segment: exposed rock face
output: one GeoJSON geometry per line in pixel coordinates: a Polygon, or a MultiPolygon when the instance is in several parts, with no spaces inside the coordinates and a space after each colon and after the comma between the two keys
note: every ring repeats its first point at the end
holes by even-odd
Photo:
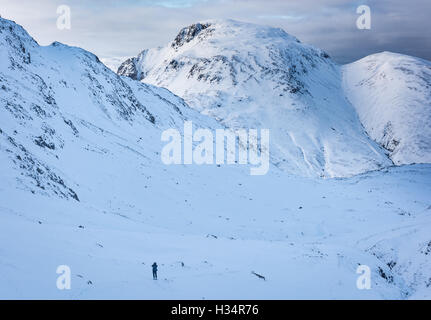
{"type": "Polygon", "coordinates": [[[135,62],[136,62],[136,58],[129,58],[119,66],[117,73],[120,75],[123,75],[131,78],[134,80],[140,80],[138,77],[138,70],[137,70],[135,62]]]}
{"type": "Polygon", "coordinates": [[[197,36],[198,36],[201,31],[206,29],[212,25],[210,23],[202,24],[198,23],[187,27],[183,28],[179,33],[174,40],[171,45],[173,48],[177,48],[191,41],[197,36]]]}

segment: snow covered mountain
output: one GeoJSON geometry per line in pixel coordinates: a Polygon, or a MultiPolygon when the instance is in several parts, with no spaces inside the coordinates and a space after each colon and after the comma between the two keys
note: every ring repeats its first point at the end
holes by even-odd
{"type": "Polygon", "coordinates": [[[166,88],[185,99],[190,106],[231,128],[269,128],[271,136],[271,157],[272,163],[288,172],[305,176],[340,177],[377,169],[391,164],[380,147],[370,139],[364,131],[353,107],[345,97],[342,87],[340,67],[323,51],[301,42],[281,29],[227,20],[215,20],[202,23],[198,23],[182,29],[174,40],[165,47],[145,50],[135,58],[128,59],[118,68],[118,73],[148,83],[166,88]]]}
{"type": "MultiPolygon", "coordinates": [[[[78,200],[84,196],[74,191],[82,179],[88,178],[90,173],[81,169],[97,164],[100,170],[105,167],[109,170],[121,163],[125,164],[130,162],[129,155],[133,154],[145,162],[152,161],[159,161],[161,148],[160,133],[163,128],[182,128],[185,120],[192,119],[200,123],[204,127],[212,124],[216,126],[215,122],[190,109],[183,101],[166,90],[143,84],[118,76],[102,64],[95,55],[78,48],[69,47],[58,42],[46,47],[40,47],[21,27],[2,18],[0,31],[1,43],[0,58],[2,62],[0,70],[0,103],[2,104],[0,129],[2,144],[1,160],[3,168],[9,168],[8,173],[19,171],[21,176],[16,182],[35,193],[50,194],[78,200]],[[71,160],[78,156],[80,161],[71,160]]],[[[98,179],[106,179],[103,175],[94,174],[90,183],[102,183],[98,179]]],[[[141,164],[138,161],[133,169],[137,170],[141,164]]]]}
{"type": "MultiPolygon", "coordinates": [[[[192,120],[196,125],[213,129],[221,125],[213,119],[190,108],[184,101],[167,90],[117,75],[99,62],[96,56],[84,50],[57,43],[44,47],[39,45],[17,24],[0,17],[0,299],[100,299],[104,298],[139,299],[276,299],[299,298],[378,299],[431,298],[431,201],[431,166],[426,164],[390,168],[344,179],[311,179],[288,175],[273,168],[264,176],[251,176],[244,166],[166,166],[160,159],[162,129],[174,127],[181,131],[185,120],[192,120]],[[370,266],[372,290],[357,290],[357,268],[360,264],[370,266]],[[61,264],[71,268],[71,290],[58,290],[56,270],[61,264]],[[151,265],[156,260],[159,265],[159,281],[152,281],[151,265]],[[265,282],[252,272],[265,276],[265,282]]],[[[303,75],[296,80],[304,81],[303,92],[324,85],[303,75]]],[[[352,137],[357,137],[357,120],[349,110],[347,116],[335,115],[340,121],[352,117],[352,137]]],[[[311,92],[299,97],[297,104],[306,116],[314,114],[303,103],[311,92]]],[[[319,62],[331,71],[333,63],[323,64],[329,58],[312,56],[310,64],[319,62]]],[[[340,147],[344,145],[344,131],[339,133],[340,147]]],[[[314,121],[320,123],[316,113],[314,121]]]]}
{"type": "Polygon", "coordinates": [[[431,163],[431,62],[417,58],[389,52],[384,52],[368,56],[358,61],[343,67],[343,84],[349,100],[354,105],[361,120],[370,137],[376,141],[387,150],[393,162],[397,165],[415,163],[431,163]]]}

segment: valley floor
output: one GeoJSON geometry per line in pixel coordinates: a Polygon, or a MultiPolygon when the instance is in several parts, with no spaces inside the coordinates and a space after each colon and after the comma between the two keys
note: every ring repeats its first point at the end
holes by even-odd
{"type": "Polygon", "coordinates": [[[80,202],[37,195],[14,188],[0,190],[0,299],[211,299],[382,299],[431,298],[431,165],[413,165],[377,171],[346,179],[313,180],[288,176],[280,172],[258,177],[235,173],[235,168],[201,167],[175,175],[166,175],[158,180],[160,187],[147,192],[143,185],[136,187],[141,196],[139,201],[132,203],[126,197],[106,195],[105,205],[96,205],[83,197],[80,202]],[[368,265],[372,269],[370,290],[359,290],[356,286],[358,264],[368,265]],[[58,265],[68,265],[72,270],[71,290],[57,290],[58,265]],[[215,170],[232,170],[229,180],[218,180],[215,170]],[[159,265],[159,281],[152,280],[151,265],[155,260],[159,265]],[[177,177],[175,184],[167,181],[171,176],[177,177]],[[259,279],[253,272],[263,275],[267,280],[259,279]]]}

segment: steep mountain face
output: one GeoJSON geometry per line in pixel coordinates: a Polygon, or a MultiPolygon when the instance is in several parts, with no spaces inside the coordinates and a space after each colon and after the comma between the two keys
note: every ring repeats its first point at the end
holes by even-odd
{"type": "Polygon", "coordinates": [[[192,119],[204,127],[217,124],[189,108],[184,101],[165,90],[120,77],[100,63],[96,56],[81,49],[55,43],[47,47],[40,47],[20,26],[1,18],[0,23],[0,116],[1,162],[3,170],[9,173],[12,185],[18,185],[33,192],[69,198],[79,201],[81,195],[90,189],[94,191],[104,178],[99,172],[93,172],[90,164],[97,163],[100,171],[108,173],[113,168],[121,169],[120,163],[128,163],[131,171],[138,171],[142,163],[160,162],[160,135],[163,128],[182,128],[185,120],[192,119]],[[84,190],[78,191],[80,184],[85,184],[84,190]],[[13,178],[15,172],[19,173],[18,178],[13,178]]]}
{"type": "Polygon", "coordinates": [[[391,158],[396,165],[415,163],[431,163],[431,62],[417,58],[388,52],[384,52],[368,56],[358,61],[343,67],[343,85],[348,98],[355,108],[365,128],[370,136],[386,149],[391,158]]]}
{"type": "Polygon", "coordinates": [[[270,152],[272,163],[291,173],[307,176],[333,177],[354,175],[365,171],[377,169],[390,164],[382,149],[369,138],[364,131],[354,109],[345,97],[341,85],[341,70],[325,52],[311,46],[300,43],[297,39],[280,29],[226,20],[216,20],[192,25],[181,30],[176,38],[165,47],[145,50],[135,58],[128,59],[118,68],[118,73],[148,83],[167,88],[184,99],[193,108],[216,119],[229,128],[270,128],[270,152]]]}

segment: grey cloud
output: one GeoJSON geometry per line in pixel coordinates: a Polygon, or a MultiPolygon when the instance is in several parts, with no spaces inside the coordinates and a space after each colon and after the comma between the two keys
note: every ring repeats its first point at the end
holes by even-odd
{"type": "Polygon", "coordinates": [[[429,15],[431,11],[431,0],[415,0],[411,1],[399,0],[350,1],[340,0],[206,0],[128,0],[124,1],[102,0],[49,1],[11,0],[1,0],[1,15],[19,22],[42,44],[48,44],[56,40],[67,44],[79,46],[93,52],[103,59],[111,59],[116,57],[133,56],[145,48],[163,45],[172,40],[180,28],[195,22],[215,18],[230,18],[244,21],[281,27],[304,42],[310,43],[327,51],[337,62],[344,63],[355,60],[372,53],[383,51],[392,51],[416,56],[431,60],[431,41],[429,15]],[[71,5],[72,13],[72,30],[61,31],[56,28],[56,7],[62,3],[71,5]],[[356,9],[359,4],[366,4],[370,6],[372,15],[372,30],[358,30],[355,23],[357,18],[356,9]]]}

